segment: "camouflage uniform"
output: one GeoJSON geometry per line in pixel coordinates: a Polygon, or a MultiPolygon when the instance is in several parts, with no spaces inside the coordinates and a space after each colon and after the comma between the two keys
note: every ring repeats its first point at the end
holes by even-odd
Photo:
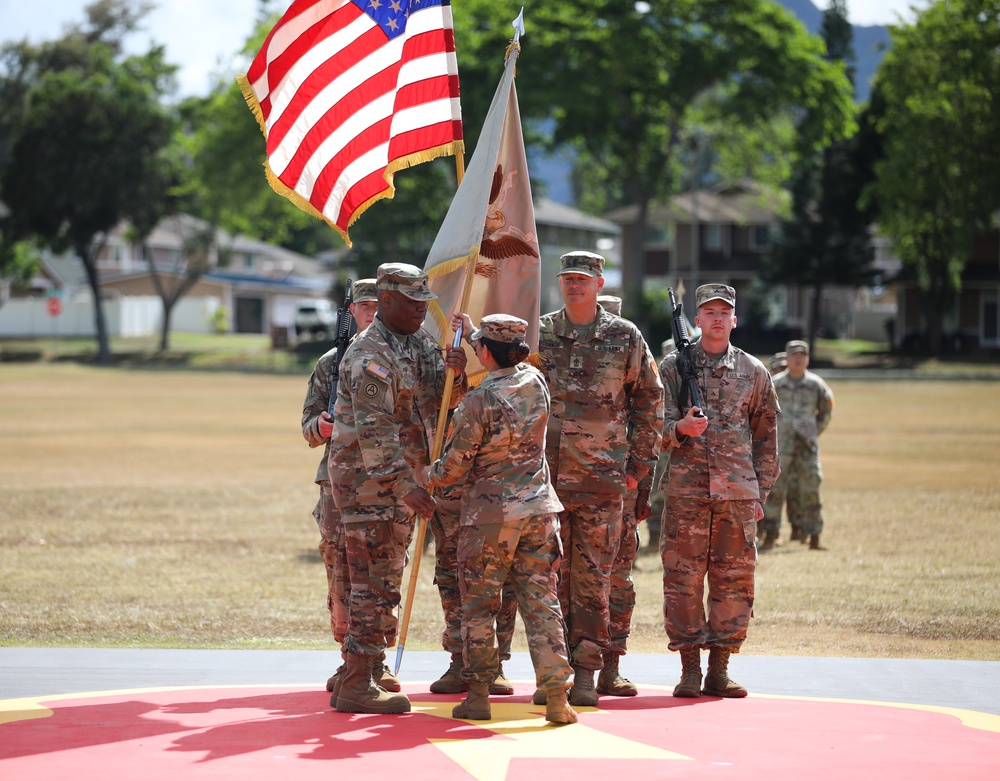
{"type": "MultiPolygon", "coordinates": [[[[330,446],[329,469],[333,494],[343,519],[350,572],[349,630],[344,644],[346,653],[377,657],[397,638],[394,610],[398,607],[405,552],[412,536],[415,516],[400,500],[418,487],[413,469],[427,464],[445,378],[445,366],[440,347],[425,330],[406,336],[395,335],[378,319],[351,344],[343,360],[334,417],[334,431],[330,446]]],[[[451,404],[456,406],[468,388],[464,374],[455,383],[451,404]]]]}
{"type": "Polygon", "coordinates": [[[342,525],[331,491],[327,461],[329,450],[329,439],[319,433],[320,414],[328,409],[331,392],[331,376],[337,360],[337,349],[333,348],[319,359],[310,377],[302,414],[302,433],[311,448],[324,446],[324,455],[318,466],[315,481],[320,487],[320,497],[313,512],[321,535],[319,549],[325,565],[328,585],[327,605],[330,612],[331,628],[336,642],[342,643],[346,635],[347,623],[347,599],[350,587],[344,555],[342,525]]]}
{"type": "MultiPolygon", "coordinates": [[[[320,487],[320,497],[313,513],[321,535],[319,549],[325,565],[328,585],[327,605],[330,612],[331,627],[336,643],[342,643],[347,632],[347,610],[350,586],[340,515],[332,496],[327,463],[329,452],[329,439],[320,434],[319,425],[322,411],[329,411],[334,370],[337,366],[338,352],[335,347],[319,358],[310,377],[304,402],[301,422],[303,437],[311,448],[324,447],[323,459],[318,464],[315,481],[320,487]]],[[[377,300],[375,289],[376,279],[360,279],[353,284],[353,301],[357,303],[377,300]]]]}
{"type": "Polygon", "coordinates": [[[833,393],[821,377],[807,370],[802,378],[795,379],[785,370],[774,377],[774,385],[782,410],[778,431],[778,445],[781,473],[771,492],[765,505],[765,517],[762,523],[765,534],[775,538],[779,535],[782,505],[787,501],[788,521],[794,527],[798,527],[805,538],[822,532],[823,522],[820,489],[822,474],[819,458],[819,436],[828,425],[832,417],[833,393]]]}
{"type": "Polygon", "coordinates": [[[778,473],[776,430],[778,404],[768,371],[756,358],[731,345],[719,359],[707,355],[699,341],[693,348],[709,428],[699,437],[678,436],[676,425],[688,410],[678,408],[681,389],[677,351],[666,357],[659,366],[665,394],[664,442],[671,456],[660,486],[667,498],[662,521],[661,557],[663,565],[664,619],[670,649],[726,648],[736,653],[745,639],[754,599],[756,503],[765,500],[778,473]],[[706,618],[703,586],[707,575],[709,587],[708,614],[706,618]]]}
{"type": "Polygon", "coordinates": [[[560,570],[559,588],[573,666],[590,672],[603,668],[602,654],[609,649],[609,578],[622,534],[623,497],[627,475],[640,481],[651,474],[660,445],[663,408],[662,388],[651,353],[636,325],[597,306],[597,318],[590,326],[574,326],[563,309],[541,317],[538,358],[553,400],[547,435],[546,453],[556,489],[565,509],[560,518],[564,556],[560,570]]]}
{"type": "MultiPolygon", "coordinates": [[[[434,583],[438,589],[446,626],[442,632],[442,647],[455,658],[461,658],[463,653],[462,628],[462,603],[458,573],[458,544],[461,508],[461,492],[444,489],[436,494],[437,511],[429,526],[435,541],[435,568],[434,583]]],[[[496,631],[500,663],[511,659],[512,643],[516,625],[517,603],[512,584],[508,580],[501,591],[501,606],[497,616],[496,631]]]]}
{"type": "Polygon", "coordinates": [[[463,603],[464,679],[471,684],[491,684],[498,666],[494,626],[501,604],[501,590],[510,577],[524,623],[539,690],[566,692],[572,672],[568,664],[563,622],[556,587],[559,545],[557,512],[563,509],[551,485],[543,447],[550,401],[544,381],[537,369],[523,364],[490,372],[479,387],[469,392],[456,412],[452,430],[441,457],[428,473],[431,486],[462,486],[462,509],[458,544],[459,578],[463,603]]]}

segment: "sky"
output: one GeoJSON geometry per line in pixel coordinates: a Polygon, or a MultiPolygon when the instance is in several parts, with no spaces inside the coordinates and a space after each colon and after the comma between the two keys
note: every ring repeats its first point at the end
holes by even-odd
{"type": "MultiPolygon", "coordinates": [[[[231,77],[244,72],[249,65],[249,58],[238,54],[253,29],[259,0],[153,0],[157,7],[145,19],[146,32],[136,34],[129,42],[129,50],[137,52],[147,50],[150,41],[165,45],[168,61],[180,66],[178,77],[178,96],[204,95],[211,89],[213,73],[231,77]]],[[[0,42],[26,38],[34,43],[58,37],[67,26],[84,21],[84,9],[92,0],[0,0],[0,42]]],[[[907,23],[914,18],[909,6],[925,8],[931,0],[847,0],[850,21],[857,25],[894,24],[900,15],[907,23]]],[[[826,0],[812,0],[817,7],[826,8],[826,0]]],[[[526,16],[530,24],[530,4],[526,16]]]]}

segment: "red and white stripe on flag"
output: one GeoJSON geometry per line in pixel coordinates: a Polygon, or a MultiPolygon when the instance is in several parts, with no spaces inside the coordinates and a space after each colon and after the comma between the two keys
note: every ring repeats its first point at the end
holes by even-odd
{"type": "Polygon", "coordinates": [[[393,195],[393,174],[399,170],[440,156],[464,153],[451,0],[295,0],[271,31],[245,76],[240,77],[244,95],[259,121],[266,140],[268,178],[275,190],[333,226],[350,246],[347,229],[373,202],[393,195]]]}

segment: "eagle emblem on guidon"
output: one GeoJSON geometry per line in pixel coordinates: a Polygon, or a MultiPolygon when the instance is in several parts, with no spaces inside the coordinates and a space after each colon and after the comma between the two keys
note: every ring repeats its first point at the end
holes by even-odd
{"type": "MultiPolygon", "coordinates": [[[[498,164],[493,178],[479,255],[494,261],[521,256],[540,257],[532,245],[537,242],[533,233],[526,233],[516,226],[507,224],[503,209],[505,202],[513,187],[513,178],[519,172],[512,170],[505,177],[502,165],[498,164]]],[[[492,279],[499,275],[500,269],[496,264],[480,260],[476,265],[475,274],[492,279]]]]}

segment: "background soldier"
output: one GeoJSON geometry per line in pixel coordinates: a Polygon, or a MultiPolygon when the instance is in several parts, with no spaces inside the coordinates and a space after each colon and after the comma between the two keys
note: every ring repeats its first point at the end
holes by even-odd
{"type": "Polygon", "coordinates": [[[567,701],[571,670],[568,663],[563,624],[556,588],[558,555],[557,514],[562,507],[551,485],[543,448],[550,402],[544,379],[536,369],[522,362],[531,352],[525,341],[527,322],[509,315],[496,314],[483,317],[480,328],[469,335],[478,359],[490,372],[479,387],[469,392],[455,413],[454,425],[440,459],[429,470],[430,485],[461,487],[463,504],[459,534],[459,575],[463,605],[464,677],[468,684],[469,697],[452,711],[456,718],[480,720],[492,718],[488,692],[498,665],[494,625],[501,606],[501,590],[511,580],[525,625],[538,688],[546,693],[546,719],[556,723],[574,723],[577,717],[567,701]]]}
{"type": "Polygon", "coordinates": [[[793,340],[786,345],[787,369],[774,377],[774,385],[783,411],[779,425],[779,453],[781,473],[765,505],[763,550],[772,550],[780,537],[781,504],[785,503],[793,539],[808,543],[812,550],[824,550],[820,543],[823,521],[820,493],[822,474],[819,458],[819,436],[830,423],[834,403],[832,391],[821,377],[807,370],[809,362],[809,349],[807,341],[793,340]]]}
{"type": "Polygon", "coordinates": [[[738,652],[746,636],[754,598],[755,541],[756,521],[763,517],[762,505],[778,473],[776,422],[779,407],[768,371],[756,358],[731,345],[729,336],[736,323],[734,289],[723,284],[699,286],[695,294],[701,338],[691,349],[704,408],[681,409],[682,384],[676,351],[666,357],[660,367],[666,402],[664,437],[671,454],[663,485],[667,499],[662,522],[661,556],[663,565],[664,615],[670,650],[681,652],[682,676],[673,696],[698,697],[701,693],[724,697],[745,697],[748,691],[728,677],[729,654],[738,652]],[[704,692],[701,687],[700,649],[710,649],[704,692]],[[703,588],[707,577],[709,591],[707,617],[703,588]]]}
{"type": "MultiPolygon", "coordinates": [[[[599,697],[594,685],[594,671],[613,666],[617,675],[618,654],[609,650],[609,578],[621,532],[624,490],[636,488],[652,471],[662,437],[663,391],[649,349],[635,325],[600,308],[596,300],[603,287],[604,257],[580,250],[562,256],[559,280],[565,308],[541,317],[538,358],[552,397],[552,409],[545,448],[554,485],[565,509],[560,515],[563,555],[559,581],[560,602],[567,625],[568,641],[575,677],[569,700],[574,705],[595,705],[599,697]]],[[[638,492],[637,504],[648,505],[648,490],[638,492]]]]}
{"type": "MultiPolygon", "coordinates": [[[[635,605],[635,591],[632,572],[639,546],[638,525],[644,518],[637,515],[637,509],[651,514],[650,503],[645,503],[643,508],[636,508],[640,489],[649,495],[654,480],[650,473],[635,487],[625,490],[622,517],[622,529],[609,580],[609,647],[607,656],[611,656],[612,662],[626,654],[632,616],[635,605]]],[[[599,694],[615,696],[635,696],[638,692],[637,687],[620,673],[619,664],[606,663],[598,676],[596,689],[599,694]]],[[[622,299],[616,296],[600,295],[596,300],[603,308],[614,315],[621,316],[622,299]]]]}
{"type": "Polygon", "coordinates": [[[415,469],[427,465],[448,365],[458,373],[451,404],[456,407],[467,389],[464,350],[448,349],[445,359],[433,338],[421,328],[429,301],[437,297],[428,287],[426,272],[409,264],[391,263],[379,266],[377,279],[378,311],[373,324],[355,339],[342,361],[330,448],[329,471],[334,498],[342,518],[351,585],[347,634],[344,642],[345,669],[335,686],[331,702],[341,712],[386,713],[408,712],[411,706],[405,694],[389,694],[373,681],[373,669],[388,647],[395,643],[397,628],[394,611],[399,603],[405,556],[417,516],[430,519],[435,509],[433,498],[417,483],[415,469]]]}
{"type": "MultiPolygon", "coordinates": [[[[333,372],[338,359],[338,350],[334,348],[320,357],[310,377],[302,411],[302,434],[311,448],[324,446],[324,456],[318,466],[315,481],[320,487],[320,498],[313,512],[321,534],[319,549],[325,565],[328,585],[327,605],[330,612],[331,627],[336,642],[342,645],[347,632],[347,605],[350,588],[343,544],[342,525],[331,491],[327,464],[330,437],[333,429],[333,419],[329,413],[333,372]]],[[[367,328],[374,319],[377,310],[376,279],[361,279],[353,283],[353,301],[350,308],[359,333],[367,328]]],[[[399,691],[399,682],[393,678],[386,667],[379,683],[388,690],[399,691]]],[[[341,668],[327,680],[326,689],[332,692],[341,668]]]]}

